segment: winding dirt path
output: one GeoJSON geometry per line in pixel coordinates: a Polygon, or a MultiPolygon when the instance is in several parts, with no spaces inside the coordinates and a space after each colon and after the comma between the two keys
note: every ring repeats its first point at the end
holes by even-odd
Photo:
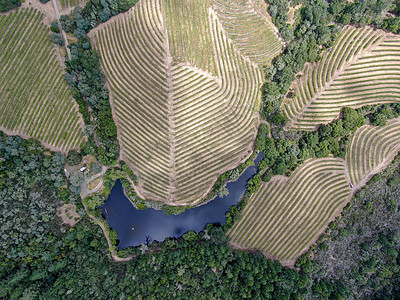
{"type": "Polygon", "coordinates": [[[94,189],[89,190],[87,187],[88,183],[100,177],[100,176],[103,177],[108,168],[109,167],[103,166],[102,167],[102,171],[99,173],[92,176],[86,180],[81,184],[81,193],[80,193],[82,200],[84,199],[90,194],[96,193],[99,190],[103,183],[103,179],[101,179],[101,180],[94,189]]]}
{"type": "Polygon", "coordinates": [[[65,47],[67,54],[69,60],[71,60],[71,53],[69,48],[68,47],[68,40],[65,32],[62,27],[59,18],[60,20],[60,14],[58,9],[57,2],[56,0],[52,0],[52,2],[54,9],[55,13],[55,17],[56,17],[59,28],[64,40],[65,47]]]}

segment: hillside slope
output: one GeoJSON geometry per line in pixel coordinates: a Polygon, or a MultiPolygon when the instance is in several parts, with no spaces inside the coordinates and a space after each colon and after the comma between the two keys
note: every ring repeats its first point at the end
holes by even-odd
{"type": "Polygon", "coordinates": [[[264,24],[269,35],[267,43],[253,44],[257,39],[257,32],[250,33],[251,22],[247,24],[248,44],[230,38],[231,34],[226,32],[227,20],[222,21],[215,9],[216,4],[212,1],[188,0],[179,2],[171,0],[138,1],[138,4],[128,12],[116,17],[92,31],[89,35],[101,57],[101,62],[110,86],[113,109],[118,129],[122,157],[133,169],[139,180],[138,194],[144,198],[177,205],[181,204],[196,203],[206,196],[220,174],[235,167],[249,156],[258,126],[258,112],[260,101],[260,90],[263,79],[260,60],[252,61],[251,47],[264,48],[271,58],[281,50],[281,43],[268,20],[253,10],[243,11],[244,15],[256,14],[257,25],[264,24]],[[274,44],[273,48],[265,47],[274,44]]]}
{"type": "Polygon", "coordinates": [[[55,47],[50,41],[49,30],[42,22],[43,14],[37,10],[30,8],[11,12],[6,15],[0,15],[0,129],[9,134],[17,134],[26,138],[31,137],[36,138],[48,147],[60,151],[66,151],[79,148],[85,140],[82,133],[83,121],[71,93],[63,77],[63,70],[57,59],[55,47]]]}
{"type": "Polygon", "coordinates": [[[292,86],[295,96],[284,100],[281,107],[283,113],[289,121],[285,128],[296,130],[313,130],[320,124],[326,124],[338,117],[342,108],[347,107],[357,108],[361,106],[395,102],[400,102],[400,36],[368,27],[358,28],[347,26],[343,30],[335,46],[325,53],[319,62],[306,65],[299,79],[294,82],[292,86]]]}

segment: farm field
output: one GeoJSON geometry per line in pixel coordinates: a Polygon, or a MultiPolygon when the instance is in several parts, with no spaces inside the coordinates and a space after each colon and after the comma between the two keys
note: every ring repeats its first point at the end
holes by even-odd
{"type": "Polygon", "coordinates": [[[259,249],[268,256],[278,259],[287,264],[292,264],[309,246],[325,228],[329,220],[346,201],[351,193],[345,168],[345,163],[342,159],[330,158],[321,159],[311,159],[305,162],[301,167],[297,168],[289,178],[284,176],[276,176],[262,186],[257,193],[250,198],[242,214],[242,219],[235,224],[228,234],[231,238],[231,244],[249,249],[259,249]]]}
{"type": "Polygon", "coordinates": [[[357,130],[353,137],[350,145],[347,151],[346,159],[349,166],[350,178],[353,184],[360,184],[374,174],[379,172],[385,165],[387,165],[400,150],[400,119],[390,120],[385,126],[380,127],[364,126],[357,130]]]}
{"type": "Polygon", "coordinates": [[[280,176],[274,176],[271,181],[263,184],[257,193],[250,198],[242,214],[241,218],[228,233],[234,246],[249,249],[258,249],[268,256],[279,260],[286,265],[293,265],[299,256],[304,253],[326,228],[328,224],[341,210],[347,203],[355,192],[364,186],[373,175],[383,170],[394,158],[400,150],[400,119],[389,120],[385,126],[375,127],[368,125],[363,126],[356,131],[351,140],[347,151],[345,160],[333,157],[307,160],[304,164],[296,169],[290,177],[280,176]]]}
{"type": "Polygon", "coordinates": [[[47,146],[57,150],[66,152],[70,149],[78,149],[85,140],[82,134],[83,122],[70,91],[64,80],[62,68],[57,60],[55,47],[49,40],[49,30],[42,22],[43,14],[35,9],[22,9],[0,16],[0,72],[0,128],[10,134],[17,134],[27,137],[32,137],[37,139],[47,146]]]}
{"type": "Polygon", "coordinates": [[[88,0],[57,0],[60,5],[60,9],[63,10],[68,9],[72,9],[77,6],[84,7],[87,1],[88,0]]]}
{"type": "MultiPolygon", "coordinates": [[[[101,62],[110,86],[113,110],[118,128],[122,158],[132,167],[139,180],[138,194],[147,199],[166,202],[170,204],[195,204],[207,195],[220,174],[235,167],[250,155],[259,122],[258,113],[263,76],[259,63],[245,54],[250,52],[253,42],[239,46],[230,38],[223,25],[213,6],[213,1],[188,0],[184,1],[160,0],[138,1],[130,11],[114,18],[88,34],[101,57],[101,62]]],[[[265,50],[271,58],[281,50],[281,42],[270,29],[269,45],[276,45],[265,50]]]]}
{"type": "Polygon", "coordinates": [[[343,29],[340,37],[333,48],[325,53],[320,62],[306,65],[300,78],[293,83],[292,88],[295,94],[294,98],[286,98],[283,102],[281,108],[284,115],[289,121],[285,128],[296,130],[314,130],[317,125],[328,123],[338,117],[342,107],[346,106],[354,108],[370,105],[400,101],[400,37],[380,30],[375,30],[369,27],[359,28],[348,26],[343,29]]]}
{"type": "Polygon", "coordinates": [[[260,66],[269,64],[273,58],[281,52],[282,45],[275,40],[279,39],[278,32],[272,22],[270,17],[267,12],[266,3],[261,0],[232,0],[228,1],[224,0],[215,0],[213,6],[222,25],[229,37],[234,42],[236,47],[245,55],[255,62],[260,66]],[[252,13],[255,11],[259,13],[252,13]]]}

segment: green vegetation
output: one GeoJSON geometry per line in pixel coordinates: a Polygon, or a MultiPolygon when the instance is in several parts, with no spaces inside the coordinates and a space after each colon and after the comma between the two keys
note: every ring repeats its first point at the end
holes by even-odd
{"type": "Polygon", "coordinates": [[[6,12],[10,10],[20,6],[21,5],[21,1],[19,0],[0,0],[0,12],[6,12]]]}
{"type": "Polygon", "coordinates": [[[109,92],[106,86],[104,76],[100,69],[100,64],[98,55],[92,48],[86,33],[91,29],[101,23],[106,21],[117,14],[125,11],[135,4],[136,0],[98,1],[89,1],[85,7],[86,8],[76,7],[70,16],[62,15],[60,21],[63,29],[67,32],[73,33],[79,42],[70,44],[72,58],[70,62],[66,62],[67,72],[65,79],[72,89],[74,97],[79,106],[79,110],[82,114],[86,124],[94,128],[95,137],[89,135],[89,141],[92,145],[96,142],[96,154],[99,162],[105,165],[113,165],[118,161],[120,153],[120,149],[117,138],[117,128],[113,119],[109,96],[109,92]],[[89,115],[88,106],[92,109],[91,116],[89,115]]]}
{"type": "Polygon", "coordinates": [[[17,134],[25,135],[36,138],[45,144],[63,151],[80,148],[84,142],[84,137],[82,133],[82,122],[72,99],[70,90],[63,80],[62,70],[58,61],[55,49],[49,40],[49,29],[42,24],[43,14],[33,9],[23,9],[4,15],[0,15],[0,49],[1,54],[0,75],[0,126],[5,129],[17,134]]]}
{"type": "MultiPolygon", "coordinates": [[[[102,231],[85,216],[82,206],[77,202],[82,219],[72,228],[67,225],[61,225],[55,214],[56,207],[66,202],[76,202],[76,197],[68,193],[66,180],[63,174],[64,159],[60,154],[47,151],[35,140],[25,141],[18,137],[7,137],[2,134],[0,140],[0,154],[3,159],[0,164],[1,203],[3,216],[0,256],[0,297],[5,299],[16,298],[81,298],[83,294],[98,299],[112,299],[124,296],[135,298],[200,298],[237,299],[242,298],[303,299],[307,297],[331,297],[337,299],[346,299],[355,297],[372,298],[392,298],[399,293],[398,226],[400,216],[397,208],[400,197],[398,186],[390,186],[391,179],[399,177],[399,159],[358,194],[345,211],[344,217],[335,221],[313,250],[314,259],[310,261],[311,254],[304,255],[297,264],[303,268],[302,272],[283,267],[276,261],[268,260],[262,253],[233,250],[228,244],[228,240],[221,228],[210,225],[198,235],[188,231],[181,239],[168,239],[163,243],[154,243],[122,251],[121,255],[135,254],[134,258],[125,263],[112,263],[102,231]]],[[[114,244],[116,239],[115,232],[108,231],[114,244]]]]}
{"type": "MultiPolygon", "coordinates": [[[[293,26],[287,23],[288,19],[288,9],[291,2],[286,0],[270,0],[269,10],[273,21],[288,44],[282,55],[275,58],[272,65],[268,70],[268,76],[270,81],[265,84],[264,91],[264,104],[263,115],[272,123],[283,127],[285,121],[280,110],[282,100],[286,97],[304,97],[295,93],[289,92],[289,88],[299,72],[303,69],[306,62],[314,63],[320,60],[324,51],[332,47],[340,32],[340,27],[333,21],[344,24],[356,24],[363,25],[372,24],[378,27],[382,27],[385,14],[392,2],[388,0],[378,1],[374,0],[349,2],[342,0],[329,3],[318,0],[308,0],[300,1],[301,6],[293,26]]],[[[310,88],[322,83],[315,81],[310,88]]],[[[295,1],[294,5],[299,3],[295,1]]]]}
{"type": "MultiPolygon", "coordinates": [[[[66,179],[63,174],[64,157],[59,154],[46,151],[37,141],[31,140],[26,141],[18,137],[10,137],[0,134],[0,154],[3,159],[0,163],[1,205],[3,213],[0,252],[1,267],[0,272],[0,298],[62,298],[66,296],[77,299],[86,294],[92,298],[101,299],[119,298],[122,294],[133,297],[155,297],[159,298],[207,296],[227,299],[234,295],[242,297],[265,297],[282,294],[301,294],[298,283],[303,279],[295,271],[282,267],[279,263],[270,261],[260,254],[235,251],[229,247],[227,238],[219,227],[208,226],[207,230],[198,235],[191,232],[184,235],[182,239],[168,239],[164,244],[144,245],[138,252],[147,249],[152,252],[135,258],[129,262],[116,264],[110,261],[105,240],[98,226],[90,222],[84,214],[82,206],[77,202],[82,219],[72,229],[67,225],[61,225],[55,214],[56,207],[61,206],[63,202],[75,202],[76,196],[68,194],[66,179]]],[[[115,232],[110,231],[111,238],[115,242],[115,232]]]]}
{"type": "Polygon", "coordinates": [[[261,67],[269,65],[272,59],[278,55],[282,50],[282,44],[279,40],[278,32],[271,20],[267,12],[267,4],[262,0],[245,1],[239,0],[228,1],[224,0],[215,0],[213,6],[224,29],[239,51],[256,63],[261,67]]]}
{"type": "Polygon", "coordinates": [[[390,120],[383,127],[362,126],[371,116],[372,120],[376,111],[389,111],[398,117],[398,104],[393,104],[392,110],[384,105],[377,108],[365,107],[356,110],[349,108],[343,109],[342,117],[331,124],[323,125],[315,132],[285,132],[273,127],[272,138],[267,138],[268,132],[265,127],[263,135],[261,127],[256,143],[257,148],[265,153],[265,158],[258,166],[258,172],[247,184],[247,195],[237,207],[230,209],[224,229],[228,230],[234,244],[250,249],[258,249],[289,264],[293,264],[298,257],[316,240],[319,234],[327,225],[331,217],[339,212],[347,202],[352,191],[348,188],[358,185],[362,186],[370,177],[388,165],[399,150],[399,119],[390,120]],[[285,175],[290,175],[290,178],[279,176],[275,177],[271,175],[285,175]],[[315,157],[327,157],[324,159],[307,159],[315,157]],[[328,157],[332,154],[344,159],[328,157]],[[337,168],[341,170],[338,174],[334,173],[337,168]],[[239,220],[235,224],[231,230],[234,220],[239,220]],[[262,184],[261,179],[267,183],[262,184]],[[305,163],[300,165],[305,159],[305,163]]]}
{"type": "MultiPolygon", "coordinates": [[[[226,194],[225,181],[236,179],[259,151],[265,153],[256,175],[247,182],[247,194],[238,205],[230,208],[224,226],[209,225],[199,235],[190,230],[180,238],[146,244],[117,252],[120,257],[134,256],[129,262],[113,263],[109,251],[116,255],[117,232],[105,226],[112,245],[109,249],[101,231],[85,213],[78,195],[84,174],[76,172],[67,181],[63,171],[65,160],[71,165],[79,164],[83,155],[96,154],[101,164],[117,163],[120,151],[107,88],[97,55],[86,34],[93,28],[135,4],[135,0],[94,0],[61,19],[64,30],[74,34],[78,41],[71,45],[72,59],[67,65],[66,79],[85,122],[84,131],[89,140],[80,151],[72,151],[83,145],[82,126],[68,90],[63,83],[50,39],[61,45],[58,26],[52,23],[50,33],[41,22],[42,15],[32,10],[23,10],[0,16],[0,60],[7,63],[0,70],[0,120],[16,133],[29,135],[68,153],[66,160],[61,154],[44,149],[38,142],[0,134],[0,206],[2,213],[0,248],[0,298],[47,299],[70,298],[119,299],[128,298],[306,299],[395,299],[399,294],[400,159],[396,160],[386,171],[375,175],[344,209],[341,218],[333,221],[311,250],[296,262],[301,271],[286,268],[257,252],[232,250],[227,233],[235,245],[259,249],[292,265],[350,199],[352,182],[358,188],[390,162],[399,149],[399,104],[374,104],[398,102],[397,49],[400,39],[384,31],[346,26],[341,29],[335,23],[369,25],[399,33],[400,17],[383,18],[391,1],[301,1],[271,0],[268,9],[286,44],[283,54],[273,59],[282,49],[275,33],[262,1],[233,0],[143,1],[129,13],[92,34],[110,82],[117,123],[121,127],[122,154],[130,165],[122,162],[105,173],[103,193],[86,198],[84,202],[96,222],[101,220],[97,207],[106,199],[116,179],[121,179],[126,194],[139,208],[156,207],[169,214],[180,213],[186,207],[172,207],[138,198],[132,187],[140,182],[153,198],[168,196],[183,202],[195,199],[218,179],[209,195],[226,194]],[[260,124],[253,156],[233,170],[225,171],[247,159],[255,132],[259,85],[263,78],[260,68],[271,61],[264,90],[262,112],[272,125],[260,124]],[[60,224],[55,209],[66,203],[74,204],[82,217],[73,228],[60,224]],[[287,23],[287,8],[300,4],[293,26],[287,23]],[[44,78],[50,82],[54,99],[47,95],[49,88],[41,83],[44,78]],[[302,70],[304,74],[289,90],[295,75],[302,70]],[[29,102],[33,94],[39,100],[36,107],[29,102]],[[25,120],[21,104],[29,107],[25,120]],[[59,129],[65,142],[56,135],[59,129]]],[[[12,9],[18,2],[0,0],[0,12],[12,9]]],[[[389,10],[397,15],[399,4],[395,3],[389,10]]],[[[101,165],[91,165],[93,173],[101,171],[101,165]]],[[[64,7],[78,3],[61,0],[64,7]]]]}
{"type": "Polygon", "coordinates": [[[53,43],[59,46],[64,46],[64,40],[61,34],[59,33],[57,33],[53,32],[52,34],[51,32],[50,38],[53,43]]]}

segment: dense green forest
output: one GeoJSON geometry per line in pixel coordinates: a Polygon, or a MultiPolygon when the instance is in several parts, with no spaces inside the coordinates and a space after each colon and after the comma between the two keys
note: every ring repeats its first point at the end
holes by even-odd
{"type": "Polygon", "coordinates": [[[21,1],[19,0],[0,0],[0,12],[6,12],[10,10],[20,6],[21,5],[21,1]]]}
{"type": "Polygon", "coordinates": [[[0,139],[0,164],[1,204],[3,212],[0,255],[0,297],[4,299],[17,298],[31,299],[88,298],[108,299],[127,298],[201,298],[304,299],[307,295],[317,298],[347,299],[353,297],[393,297],[398,294],[400,262],[398,254],[400,250],[399,238],[400,160],[396,160],[384,173],[375,176],[369,185],[359,192],[345,211],[344,216],[331,224],[330,228],[313,249],[298,261],[301,272],[281,266],[279,262],[269,260],[261,253],[232,250],[222,228],[214,225],[208,225],[206,230],[197,235],[192,232],[187,233],[180,239],[168,239],[164,242],[153,245],[143,245],[132,260],[126,263],[112,262],[103,233],[86,215],[80,203],[68,189],[68,184],[63,173],[64,157],[43,148],[37,141],[2,135],[0,139]],[[70,202],[76,202],[81,219],[73,228],[62,224],[55,213],[57,207],[70,202]]]}

